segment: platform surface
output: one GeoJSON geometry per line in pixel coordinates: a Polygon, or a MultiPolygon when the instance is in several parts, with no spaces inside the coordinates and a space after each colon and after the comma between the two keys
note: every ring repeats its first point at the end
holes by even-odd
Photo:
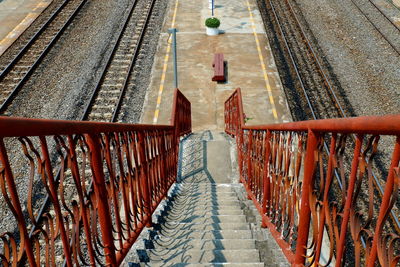
{"type": "Polygon", "coordinates": [[[47,7],[53,0],[4,0],[0,2],[0,55],[2,55],[13,42],[18,38],[47,7]]]}
{"type": "Polygon", "coordinates": [[[265,124],[292,121],[281,83],[270,48],[259,11],[255,0],[234,1],[226,0],[216,0],[215,16],[221,20],[220,30],[225,33],[215,36],[206,36],[204,22],[206,18],[211,16],[211,11],[208,7],[208,1],[175,0],[170,3],[168,13],[163,26],[163,34],[161,35],[154,65],[152,70],[150,87],[147,94],[141,121],[145,123],[168,124],[170,120],[174,87],[171,45],[169,40],[168,28],[176,27],[179,31],[177,35],[178,72],[179,88],[192,104],[192,119],[194,131],[207,129],[212,130],[224,130],[224,102],[236,88],[241,87],[244,104],[244,112],[249,119],[247,124],[265,124]],[[213,74],[212,64],[214,53],[223,53],[225,59],[228,63],[228,82],[221,84],[211,81],[213,74]]]}

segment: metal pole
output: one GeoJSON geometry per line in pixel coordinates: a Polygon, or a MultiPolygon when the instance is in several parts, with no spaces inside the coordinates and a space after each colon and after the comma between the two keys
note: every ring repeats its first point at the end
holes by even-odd
{"type": "Polygon", "coordinates": [[[212,17],[214,17],[214,0],[212,0],[212,17]]]}
{"type": "Polygon", "coordinates": [[[176,36],[176,32],[178,32],[179,31],[175,28],[172,28],[167,31],[172,34],[173,42],[173,54],[174,72],[174,84],[175,88],[178,88],[178,78],[177,61],[177,51],[176,36]]]}

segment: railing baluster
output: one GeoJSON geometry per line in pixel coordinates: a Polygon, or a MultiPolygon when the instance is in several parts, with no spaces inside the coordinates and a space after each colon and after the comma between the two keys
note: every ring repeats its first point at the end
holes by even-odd
{"type": "Polygon", "coordinates": [[[373,241],[371,251],[368,260],[368,267],[372,267],[375,266],[377,255],[378,235],[382,232],[383,224],[388,215],[390,202],[392,196],[393,190],[393,186],[395,182],[394,173],[394,168],[399,165],[400,157],[400,136],[397,137],[395,148],[393,152],[391,164],[389,170],[388,176],[386,180],[386,184],[383,197],[382,198],[382,202],[380,207],[379,214],[377,222],[375,229],[375,235],[373,241]]]}
{"type": "Polygon", "coordinates": [[[341,264],[344,252],[346,235],[347,231],[349,218],[350,214],[350,208],[352,203],[354,190],[357,177],[357,173],[362,142],[363,140],[363,135],[358,135],[356,139],[356,144],[354,150],[352,163],[351,172],[349,180],[349,184],[347,190],[346,203],[345,201],[343,220],[342,218],[340,233],[340,239],[337,245],[336,266],[337,267],[341,266],[341,264]]]}
{"type": "MultiPolygon", "coordinates": [[[[30,240],[21,206],[14,179],[13,173],[11,169],[9,160],[6,148],[4,144],[3,138],[0,138],[0,159],[2,163],[4,171],[4,176],[7,184],[7,188],[11,196],[11,202],[7,204],[13,205],[9,207],[13,213],[16,218],[18,225],[21,242],[21,246],[20,250],[26,249],[25,250],[30,266],[37,266],[35,260],[32,244],[30,240]]],[[[2,189],[4,198],[8,198],[8,194],[6,191],[5,185],[3,184],[2,189]]],[[[2,183],[4,183],[3,178],[0,178],[2,183]]],[[[17,256],[21,257],[21,251],[17,256]]],[[[14,259],[15,262],[20,259],[14,259]]]]}
{"type": "Polygon", "coordinates": [[[301,204],[299,213],[299,218],[298,233],[296,247],[296,252],[294,261],[294,265],[301,266],[304,264],[307,246],[310,223],[310,217],[311,213],[309,203],[309,196],[311,193],[311,189],[313,181],[314,176],[315,160],[315,151],[317,150],[318,142],[318,134],[310,130],[308,132],[306,153],[304,167],[304,174],[302,186],[301,199],[301,204]]]}
{"type": "Polygon", "coordinates": [[[322,212],[319,223],[318,236],[317,246],[316,250],[315,261],[317,263],[319,263],[321,252],[322,244],[324,233],[325,222],[326,212],[330,212],[329,209],[328,204],[329,206],[328,198],[329,190],[332,182],[333,174],[333,162],[335,155],[336,142],[337,138],[337,134],[333,134],[331,140],[330,146],[330,150],[328,162],[328,166],[326,174],[326,179],[324,191],[322,212]]]}
{"type": "Polygon", "coordinates": [[[46,140],[44,136],[40,136],[39,139],[40,139],[42,152],[44,159],[44,165],[52,200],[57,219],[60,229],[64,252],[66,256],[66,260],[67,266],[73,266],[71,256],[69,241],[65,228],[58,198],[57,189],[54,178],[53,171],[51,164],[48,148],[46,140]]]}
{"type": "MultiPolygon", "coordinates": [[[[264,159],[263,174],[263,194],[262,209],[262,213],[265,214],[267,213],[267,205],[269,208],[270,204],[270,186],[269,167],[270,147],[271,132],[268,130],[266,133],[264,140],[264,146],[263,144],[265,151],[264,159]]],[[[264,220],[261,226],[266,227],[264,220]]]]}
{"type": "Polygon", "coordinates": [[[103,166],[103,162],[101,152],[101,148],[99,140],[100,136],[92,134],[88,134],[84,137],[86,137],[89,147],[91,154],[91,167],[93,174],[93,182],[98,212],[101,231],[102,235],[105,256],[107,265],[116,266],[116,259],[114,242],[112,232],[111,230],[112,228],[111,216],[108,203],[108,196],[104,177],[103,166]]]}
{"type": "Polygon", "coordinates": [[[146,160],[146,156],[145,154],[147,143],[145,140],[145,134],[139,131],[138,136],[139,147],[140,167],[140,184],[143,189],[143,195],[145,206],[145,211],[144,212],[147,218],[147,222],[146,227],[152,227],[151,210],[152,203],[151,196],[151,192],[149,187],[149,183],[148,164],[146,160]]]}

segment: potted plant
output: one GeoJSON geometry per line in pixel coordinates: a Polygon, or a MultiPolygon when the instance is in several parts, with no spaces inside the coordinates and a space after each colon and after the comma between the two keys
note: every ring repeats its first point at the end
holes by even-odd
{"type": "Polygon", "coordinates": [[[209,17],[211,18],[207,18],[205,22],[206,30],[207,35],[211,36],[220,34],[219,33],[219,29],[218,28],[220,25],[220,21],[219,19],[214,17],[209,17]]]}

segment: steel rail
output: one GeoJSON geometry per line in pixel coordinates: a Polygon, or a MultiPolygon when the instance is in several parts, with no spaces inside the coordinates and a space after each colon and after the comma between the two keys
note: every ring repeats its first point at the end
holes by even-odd
{"type": "MultiPolygon", "coordinates": [[[[49,44],[46,45],[44,50],[41,52],[39,56],[35,61],[29,68],[27,72],[18,83],[12,90],[5,100],[0,106],[0,113],[4,113],[8,106],[18,93],[21,88],[33,72],[38,66],[46,55],[48,54],[50,50],[56,42],[59,39],[66,29],[71,23],[83,6],[86,4],[87,0],[82,0],[82,1],[62,27],[56,34],[52,39],[49,44]]],[[[24,50],[23,54],[19,53],[17,59],[8,65],[7,69],[1,73],[0,81],[4,80],[6,75],[11,71],[12,67],[14,67],[19,59],[23,56],[26,51],[24,46],[24,50]]],[[[40,34],[36,36],[34,41],[30,43],[28,49],[32,46],[34,42],[38,40],[39,35],[45,31],[43,27],[40,34]]],[[[57,10],[59,11],[57,14],[61,11],[57,10]]]]}
{"type": "MultiPolygon", "coordinates": [[[[387,19],[388,22],[389,20],[390,24],[391,24],[396,28],[399,33],[400,33],[400,28],[385,14],[372,0],[368,0],[379,12],[383,16],[387,19]]],[[[393,6],[393,3],[392,4],[393,6]]]]}
{"type": "MultiPolygon", "coordinates": [[[[156,0],[151,0],[150,6],[146,13],[145,22],[138,37],[138,40],[136,44],[134,53],[128,68],[128,72],[124,78],[123,86],[115,106],[111,120],[114,123],[117,119],[118,113],[121,107],[124,96],[128,85],[128,81],[131,76],[131,74],[140,51],[140,50],[145,34],[154,6],[156,0]]],[[[89,116],[96,99],[99,93],[107,72],[111,66],[114,56],[115,56],[119,46],[132,15],[135,8],[139,0],[136,0],[133,5],[128,19],[126,21],[123,28],[120,33],[117,41],[113,47],[113,49],[108,58],[107,62],[103,68],[101,76],[92,92],[90,99],[87,104],[83,115],[81,120],[88,120],[89,116]]]]}
{"type": "MultiPolygon", "coordinates": [[[[370,23],[375,29],[375,30],[379,32],[380,34],[395,51],[398,55],[400,55],[400,51],[399,48],[397,48],[393,42],[389,40],[383,32],[374,24],[370,18],[360,7],[354,0],[350,0],[353,4],[360,12],[370,23]]],[[[383,11],[378,7],[370,0],[368,0],[379,12],[379,13],[391,23],[400,34],[400,28],[397,27],[389,17],[387,17],[387,15],[383,13],[383,11]]]]}

